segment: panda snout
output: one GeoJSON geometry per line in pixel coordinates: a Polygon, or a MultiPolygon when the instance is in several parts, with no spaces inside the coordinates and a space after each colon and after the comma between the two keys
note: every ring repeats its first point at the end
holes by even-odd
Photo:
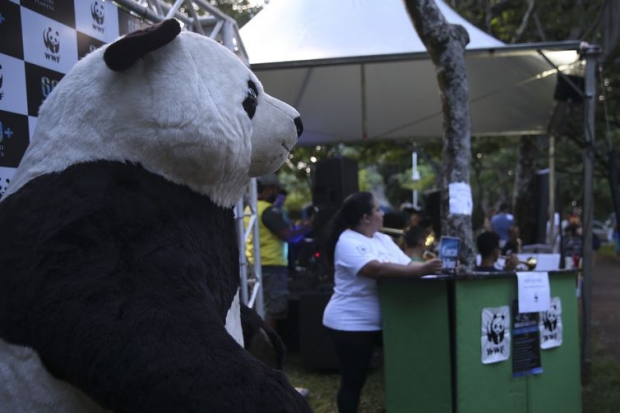
{"type": "Polygon", "coordinates": [[[299,138],[303,132],[303,124],[300,116],[299,116],[294,119],[294,123],[296,127],[297,133],[297,137],[299,138]]]}

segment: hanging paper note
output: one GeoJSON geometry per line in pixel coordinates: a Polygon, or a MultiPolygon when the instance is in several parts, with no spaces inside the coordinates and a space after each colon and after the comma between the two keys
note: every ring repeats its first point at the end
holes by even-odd
{"type": "Polygon", "coordinates": [[[518,301],[519,313],[540,312],[548,310],[550,303],[550,296],[549,277],[547,272],[517,272],[518,282],[518,301]]]}
{"type": "Polygon", "coordinates": [[[493,308],[484,308],[482,312],[481,334],[481,360],[483,364],[489,364],[504,361],[509,359],[511,346],[510,323],[510,310],[508,306],[493,308]]]}
{"type": "Polygon", "coordinates": [[[539,329],[540,333],[540,347],[543,349],[547,349],[555,347],[559,347],[562,343],[563,339],[562,310],[561,301],[559,297],[553,297],[551,300],[550,305],[548,310],[540,313],[539,329]]]}
{"type": "Polygon", "coordinates": [[[472,215],[473,205],[471,192],[471,188],[468,184],[460,182],[462,183],[449,183],[449,214],[472,215]]]}

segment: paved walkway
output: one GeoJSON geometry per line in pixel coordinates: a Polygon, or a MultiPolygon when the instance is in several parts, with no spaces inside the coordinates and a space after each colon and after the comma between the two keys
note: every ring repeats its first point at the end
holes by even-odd
{"type": "Polygon", "coordinates": [[[620,325],[620,258],[608,256],[597,256],[595,265],[593,269],[592,296],[592,326],[600,336],[605,347],[616,361],[620,363],[620,325]]]}

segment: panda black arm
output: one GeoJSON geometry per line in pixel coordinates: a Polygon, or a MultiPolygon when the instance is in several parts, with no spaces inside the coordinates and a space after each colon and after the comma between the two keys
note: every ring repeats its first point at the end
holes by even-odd
{"type": "Polygon", "coordinates": [[[244,341],[244,345],[246,349],[260,360],[273,367],[283,371],[286,352],[286,348],[283,341],[275,331],[252,309],[241,303],[240,310],[244,341]]]}
{"type": "MultiPolygon", "coordinates": [[[[161,273],[151,273],[151,284],[159,286],[144,291],[144,285],[134,285],[142,291],[122,291],[116,284],[94,283],[83,276],[54,271],[55,282],[43,285],[38,291],[33,316],[34,346],[49,371],[57,377],[74,385],[104,407],[117,413],[204,412],[206,407],[218,412],[310,412],[306,403],[290,385],[283,374],[264,365],[239,346],[226,331],[212,294],[197,278],[192,282],[190,274],[163,283],[159,276],[169,268],[163,267],[161,273]]],[[[120,277],[133,277],[128,272],[120,277]]]]}
{"type": "MultiPolygon", "coordinates": [[[[238,287],[238,255],[232,210],[219,207],[206,198],[154,175],[135,165],[101,162],[71,169],[35,180],[2,203],[3,211],[22,226],[11,233],[12,245],[31,245],[31,259],[5,261],[14,266],[14,279],[3,273],[12,300],[14,313],[24,315],[15,323],[13,342],[35,349],[46,368],[56,377],[73,385],[104,407],[118,413],[220,412],[237,413],[310,412],[309,406],[288,382],[283,374],[264,365],[235,342],[225,329],[226,314],[238,287]],[[40,211],[27,209],[34,204],[40,211]]],[[[7,217],[4,228],[11,227],[7,217]]]]}

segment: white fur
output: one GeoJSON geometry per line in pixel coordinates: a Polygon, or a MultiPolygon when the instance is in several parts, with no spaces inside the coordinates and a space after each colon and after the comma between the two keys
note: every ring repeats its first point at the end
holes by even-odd
{"type": "Polygon", "coordinates": [[[231,336],[243,347],[244,345],[244,341],[240,315],[239,289],[232,302],[227,314],[226,319],[226,329],[231,336]]]}
{"type": "Polygon", "coordinates": [[[188,32],[183,32],[169,44],[148,54],[124,72],[112,72],[103,61],[104,47],[86,56],[63,78],[41,107],[34,137],[17,171],[4,199],[37,176],[63,170],[76,163],[105,160],[141,163],[146,169],[208,196],[221,206],[232,206],[243,194],[250,176],[257,176],[274,171],[281,166],[297,141],[296,128],[292,120],[300,115],[290,106],[266,94],[257,78],[232,52],[206,37],[188,32]],[[258,105],[254,118],[250,120],[242,107],[251,78],[259,90],[258,105]]]}
{"type": "Polygon", "coordinates": [[[0,412],[5,413],[103,413],[108,412],[97,405],[89,398],[74,387],[63,381],[57,380],[44,368],[38,355],[31,348],[9,344],[0,338],[0,384],[0,412]]]}

